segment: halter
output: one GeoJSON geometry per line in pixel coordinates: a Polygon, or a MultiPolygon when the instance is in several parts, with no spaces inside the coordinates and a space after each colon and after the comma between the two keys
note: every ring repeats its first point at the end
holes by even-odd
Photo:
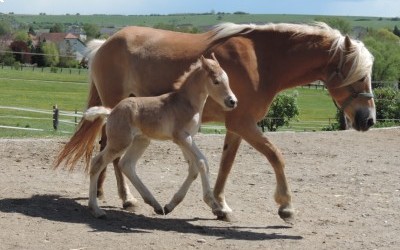
{"type": "MultiPolygon", "coordinates": [[[[344,102],[340,108],[335,100],[333,100],[335,105],[340,111],[344,112],[345,109],[350,105],[352,101],[358,98],[365,98],[370,99],[374,98],[374,97],[373,93],[367,92],[356,92],[353,87],[349,85],[350,86],[346,86],[349,88],[351,94],[350,95],[344,102]]],[[[328,83],[335,77],[339,77],[344,82],[345,78],[342,72],[342,68],[344,63],[344,52],[342,51],[341,50],[339,63],[336,69],[331,75],[328,79],[327,83],[328,83]]]]}

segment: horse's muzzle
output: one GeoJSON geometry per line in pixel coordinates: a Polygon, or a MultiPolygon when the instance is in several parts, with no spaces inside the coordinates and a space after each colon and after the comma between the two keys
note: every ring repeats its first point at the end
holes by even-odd
{"type": "Polygon", "coordinates": [[[229,96],[225,98],[224,102],[226,107],[230,109],[232,109],[236,107],[238,102],[235,96],[229,96]]]}
{"type": "Polygon", "coordinates": [[[353,128],[357,130],[358,131],[366,131],[375,124],[375,116],[374,114],[372,115],[370,110],[366,109],[360,109],[356,111],[356,112],[353,124],[353,128]]]}

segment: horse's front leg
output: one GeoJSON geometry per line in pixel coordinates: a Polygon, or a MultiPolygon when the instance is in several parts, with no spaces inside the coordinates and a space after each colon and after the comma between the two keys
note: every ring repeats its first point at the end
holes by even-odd
{"type": "Polygon", "coordinates": [[[280,205],[278,212],[279,216],[284,220],[288,222],[292,220],[294,215],[294,210],[292,206],[291,195],[291,191],[285,176],[284,168],[285,166],[283,157],[279,149],[269,141],[267,137],[259,130],[255,122],[253,123],[248,120],[248,122],[243,122],[247,120],[243,119],[241,123],[240,122],[240,127],[235,128],[237,133],[241,135],[248,143],[261,153],[266,156],[273,168],[275,173],[277,184],[275,193],[274,197],[276,202],[280,205]]]}
{"type": "Polygon", "coordinates": [[[236,154],[241,142],[241,137],[236,134],[227,131],[225,138],[221,160],[218,174],[214,189],[214,195],[217,201],[222,208],[222,210],[226,216],[218,218],[220,219],[230,221],[232,217],[228,216],[232,213],[231,209],[226,202],[225,197],[224,191],[226,182],[233,165],[233,162],[235,158],[236,154]]]}
{"type": "MultiPolygon", "coordinates": [[[[203,195],[203,199],[206,203],[206,204],[212,208],[212,212],[219,217],[225,217],[225,214],[215,199],[210,185],[209,176],[209,168],[208,163],[205,157],[198,148],[194,142],[191,136],[188,136],[176,142],[181,148],[183,152],[187,157],[189,161],[189,164],[193,164],[197,169],[197,171],[193,170],[192,173],[196,173],[193,175],[194,179],[197,175],[196,171],[199,172],[201,177],[202,183],[203,195]]],[[[190,187],[188,185],[186,190],[190,187]]],[[[188,178],[191,176],[189,174],[188,178]]],[[[192,179],[190,183],[193,181],[192,179]]]]}

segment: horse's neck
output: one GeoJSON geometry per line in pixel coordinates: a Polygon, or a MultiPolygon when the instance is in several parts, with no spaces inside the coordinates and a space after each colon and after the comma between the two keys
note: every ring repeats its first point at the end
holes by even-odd
{"type": "Polygon", "coordinates": [[[331,42],[327,41],[327,38],[320,34],[310,34],[296,35],[290,32],[276,31],[262,31],[270,34],[260,34],[254,37],[256,53],[259,61],[263,61],[269,70],[261,69],[259,74],[265,74],[266,78],[274,84],[278,84],[280,90],[310,83],[317,80],[323,80],[328,63],[336,63],[336,60],[330,60],[331,55],[330,50],[331,42]]]}
{"type": "Polygon", "coordinates": [[[208,93],[205,83],[204,85],[205,77],[205,73],[201,70],[196,70],[188,76],[177,92],[180,98],[185,100],[192,106],[194,113],[201,113],[208,95],[208,93]]]}

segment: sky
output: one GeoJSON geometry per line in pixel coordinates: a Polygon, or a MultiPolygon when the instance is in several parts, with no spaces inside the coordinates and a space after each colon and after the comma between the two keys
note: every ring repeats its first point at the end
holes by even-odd
{"type": "Polygon", "coordinates": [[[13,12],[16,14],[37,14],[41,13],[52,14],[110,14],[133,15],[165,14],[188,13],[202,13],[211,11],[232,13],[238,11],[242,11],[254,14],[295,14],[318,15],[353,16],[400,17],[400,0],[0,0],[0,13],[6,13],[13,12]]]}

